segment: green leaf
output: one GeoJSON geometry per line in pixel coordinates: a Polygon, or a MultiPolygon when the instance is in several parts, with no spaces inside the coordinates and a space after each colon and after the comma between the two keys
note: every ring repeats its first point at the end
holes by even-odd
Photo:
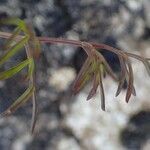
{"type": "MultiPolygon", "coordinates": [[[[32,59],[26,59],[26,60],[17,65],[6,71],[0,73],[0,80],[4,80],[9,78],[16,74],[20,71],[25,67],[30,64],[32,64],[32,59]]],[[[32,73],[30,70],[30,75],[32,73]]]]}
{"type": "Polygon", "coordinates": [[[13,25],[18,25],[21,20],[18,18],[4,18],[0,20],[0,24],[4,24],[13,25]]]}
{"type": "Polygon", "coordinates": [[[0,65],[1,65],[5,62],[11,57],[17,53],[19,49],[20,50],[28,40],[28,36],[25,37],[13,46],[13,48],[6,53],[0,60],[0,65]]]}
{"type": "Polygon", "coordinates": [[[17,38],[17,34],[18,36],[21,31],[21,28],[19,27],[17,27],[13,32],[11,36],[10,36],[8,40],[7,38],[7,41],[4,46],[4,49],[7,50],[11,48],[13,42],[14,44],[15,41],[16,36],[17,38]]]}
{"type": "Polygon", "coordinates": [[[34,74],[33,73],[35,67],[34,60],[33,58],[30,58],[30,61],[28,71],[28,77],[30,77],[34,74]]]}
{"type": "Polygon", "coordinates": [[[35,59],[38,59],[41,51],[40,52],[41,47],[40,49],[40,43],[33,30],[31,26],[29,25],[26,26],[26,27],[28,31],[26,34],[29,36],[28,47],[29,45],[28,52],[30,55],[31,56],[35,59]]]}
{"type": "Polygon", "coordinates": [[[34,84],[30,85],[28,89],[26,89],[26,90],[13,104],[5,111],[3,111],[5,112],[0,115],[2,116],[6,116],[12,114],[14,112],[25,103],[27,102],[34,92],[35,88],[33,85],[34,84]]]}
{"type": "Polygon", "coordinates": [[[25,33],[26,31],[26,26],[24,21],[18,18],[5,18],[0,20],[0,24],[9,25],[14,25],[20,27],[25,33]]]}

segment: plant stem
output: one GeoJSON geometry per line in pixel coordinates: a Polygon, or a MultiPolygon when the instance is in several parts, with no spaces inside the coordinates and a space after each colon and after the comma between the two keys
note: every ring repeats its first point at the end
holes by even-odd
{"type": "MultiPolygon", "coordinates": [[[[84,41],[71,40],[63,38],[59,38],[43,37],[37,37],[41,43],[57,44],[70,44],[76,46],[82,47],[82,42],[84,41]]],[[[112,47],[105,44],[100,43],[88,42],[88,43],[92,45],[96,48],[106,50],[114,53],[121,56],[127,57],[127,55],[130,55],[130,57],[135,57],[137,56],[139,60],[139,56],[138,55],[125,52],[122,51],[118,49],[112,47]]],[[[5,32],[4,32],[0,32],[0,38],[4,38],[7,39],[13,34],[5,32]]],[[[19,35],[16,38],[16,40],[21,40],[19,39],[24,37],[20,35],[19,35]]]]}

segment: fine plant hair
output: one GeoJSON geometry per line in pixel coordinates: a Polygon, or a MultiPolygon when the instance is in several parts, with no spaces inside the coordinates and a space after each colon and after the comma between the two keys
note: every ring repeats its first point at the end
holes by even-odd
{"type": "Polygon", "coordinates": [[[93,81],[92,87],[87,97],[87,100],[90,100],[96,93],[98,87],[100,88],[101,100],[101,109],[105,111],[105,97],[103,85],[103,79],[105,74],[109,74],[114,81],[118,82],[118,86],[117,91],[115,95],[118,96],[123,88],[124,82],[127,81],[127,86],[125,100],[127,103],[132,95],[136,96],[136,91],[134,87],[134,78],[132,66],[130,59],[131,57],[141,61],[144,65],[150,77],[150,58],[145,58],[135,54],[122,51],[107,45],[99,43],[72,40],[61,38],[41,37],[37,37],[34,32],[31,25],[22,20],[18,18],[4,18],[0,20],[0,26],[14,26],[15,29],[10,33],[0,31],[0,38],[7,39],[3,46],[0,50],[4,51],[2,55],[0,52],[0,67],[7,61],[21,50],[24,48],[26,53],[26,59],[20,62],[20,63],[9,69],[0,73],[0,80],[5,80],[13,76],[18,73],[25,68],[27,68],[26,77],[25,81],[28,82],[28,88],[1,114],[2,117],[7,116],[11,114],[24,104],[31,98],[33,106],[32,109],[32,117],[31,132],[33,132],[35,127],[37,111],[36,92],[36,76],[35,61],[39,58],[41,51],[41,44],[70,44],[74,46],[80,47],[84,50],[87,55],[87,57],[85,61],[74,82],[72,89],[73,94],[76,94],[81,91],[81,90],[89,80],[93,81]],[[112,69],[108,63],[99,50],[101,49],[115,53],[119,59],[121,69],[119,77],[115,75],[112,69]]]}

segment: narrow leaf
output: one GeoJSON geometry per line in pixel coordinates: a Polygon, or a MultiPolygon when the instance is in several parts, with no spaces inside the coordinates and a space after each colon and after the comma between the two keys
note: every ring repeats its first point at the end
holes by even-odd
{"type": "Polygon", "coordinates": [[[30,58],[31,62],[30,60],[28,72],[28,77],[31,77],[33,74],[35,66],[34,61],[34,59],[32,58],[30,58]]]}
{"type": "Polygon", "coordinates": [[[0,60],[0,65],[1,65],[11,57],[17,53],[24,45],[28,40],[28,37],[27,36],[25,37],[13,46],[12,49],[7,52],[0,60]]]}
{"type": "Polygon", "coordinates": [[[133,89],[133,72],[132,67],[128,59],[127,63],[129,71],[128,70],[129,76],[128,74],[129,79],[128,84],[126,96],[126,102],[128,102],[131,96],[133,89]]]}
{"type": "Polygon", "coordinates": [[[33,134],[34,131],[37,118],[37,109],[38,111],[37,107],[37,103],[36,99],[35,90],[32,95],[32,101],[33,105],[32,108],[32,115],[31,128],[31,133],[33,134]]]}
{"type": "Polygon", "coordinates": [[[103,75],[102,70],[100,65],[100,69],[99,78],[100,78],[99,82],[100,86],[101,100],[101,108],[104,112],[105,110],[105,97],[103,85],[102,78],[102,73],[103,75]]]}
{"type": "Polygon", "coordinates": [[[12,35],[7,39],[7,41],[4,46],[4,50],[7,50],[11,48],[12,46],[12,42],[13,44],[16,38],[19,34],[21,32],[21,28],[19,27],[17,27],[14,31],[13,33],[12,31],[12,35]]]}
{"type": "Polygon", "coordinates": [[[0,24],[14,25],[17,26],[22,22],[24,22],[18,18],[4,18],[0,20],[0,24]]]}
{"type": "Polygon", "coordinates": [[[99,80],[97,76],[98,76],[95,72],[93,82],[93,86],[91,90],[88,95],[87,100],[89,100],[95,95],[99,84],[99,80]]]}
{"type": "Polygon", "coordinates": [[[83,86],[86,82],[87,81],[88,81],[90,77],[89,74],[90,70],[91,66],[90,68],[91,60],[88,58],[87,58],[81,69],[76,78],[74,82],[73,89],[73,93],[77,93],[83,86]]]}
{"type": "Polygon", "coordinates": [[[120,56],[118,56],[120,63],[121,69],[121,73],[119,81],[119,83],[117,91],[115,95],[117,97],[120,93],[123,87],[126,77],[127,72],[126,67],[126,65],[123,58],[120,56]]]}
{"type": "Polygon", "coordinates": [[[28,42],[29,46],[29,49],[27,49],[31,52],[28,52],[32,55],[30,56],[36,59],[38,59],[41,51],[40,52],[41,47],[40,49],[40,43],[33,30],[31,26],[29,25],[27,25],[27,27],[28,33],[25,34],[29,35],[30,39],[28,42]]]}
{"type": "Polygon", "coordinates": [[[25,103],[27,102],[32,95],[35,89],[33,85],[30,85],[28,89],[13,103],[6,111],[3,111],[5,112],[0,115],[2,116],[6,116],[12,114],[14,112],[25,103]]]}
{"type": "Polygon", "coordinates": [[[0,80],[4,80],[12,77],[12,76],[16,74],[29,64],[31,63],[31,59],[26,59],[26,60],[17,65],[6,71],[0,73],[0,80]]]}
{"type": "Polygon", "coordinates": [[[132,89],[132,93],[135,97],[136,95],[136,91],[134,85],[132,89]]]}

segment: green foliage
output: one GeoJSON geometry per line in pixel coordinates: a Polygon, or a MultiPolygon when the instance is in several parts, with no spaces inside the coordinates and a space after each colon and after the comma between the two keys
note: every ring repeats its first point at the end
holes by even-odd
{"type": "Polygon", "coordinates": [[[144,58],[140,56],[130,53],[125,52],[114,48],[104,44],[100,44],[94,43],[71,40],[55,38],[41,37],[36,37],[30,25],[21,20],[17,18],[7,18],[5,19],[0,19],[0,25],[10,25],[15,27],[14,31],[11,33],[4,32],[0,32],[0,38],[4,38],[8,40],[6,42],[3,47],[4,55],[0,57],[0,67],[7,61],[21,50],[25,49],[27,58],[15,66],[7,70],[0,73],[0,80],[5,80],[12,77],[23,69],[27,67],[26,81],[28,81],[28,88],[15,100],[13,104],[12,104],[0,115],[5,116],[9,115],[25,103],[32,97],[33,106],[32,117],[32,122],[31,131],[33,132],[36,120],[37,106],[36,107],[35,87],[36,83],[35,74],[35,60],[39,57],[40,51],[40,43],[49,43],[54,44],[59,43],[66,44],[70,44],[81,47],[87,54],[87,58],[75,80],[72,90],[74,94],[78,93],[85,85],[89,80],[93,80],[93,85],[91,90],[88,95],[87,100],[91,99],[95,94],[99,85],[100,89],[101,97],[101,106],[102,110],[105,110],[105,97],[102,79],[106,73],[110,75],[115,81],[119,82],[118,88],[116,94],[117,97],[122,90],[125,79],[127,83],[126,102],[128,102],[131,96],[132,95],[136,95],[135,89],[133,84],[134,80],[133,72],[129,57],[135,58],[143,63],[150,76],[150,58],[144,58]],[[119,78],[115,76],[111,68],[103,56],[100,52],[95,49],[104,49],[111,52],[115,53],[118,57],[120,62],[121,68],[121,74],[119,78]]]}
{"type": "MultiPolygon", "coordinates": [[[[23,61],[17,65],[13,67],[6,71],[1,72],[0,75],[0,80],[4,80],[10,78],[14,75],[21,71],[21,70],[27,66],[27,65],[32,66],[34,65],[34,60],[31,58],[29,58],[23,61]]],[[[34,68],[32,67],[33,68],[30,67],[28,75],[30,77],[32,75],[34,68]]]]}
{"type": "MultiPolygon", "coordinates": [[[[27,59],[25,60],[13,67],[8,70],[1,72],[0,73],[0,80],[4,80],[10,78],[14,75],[16,74],[26,67],[28,67],[27,75],[27,79],[29,83],[29,85],[26,91],[16,100],[14,102],[10,107],[3,112],[2,116],[10,115],[13,112],[18,108],[24,104],[31,96],[33,100],[34,101],[35,101],[35,80],[34,71],[35,62],[34,64],[35,58],[39,55],[40,49],[39,42],[35,36],[34,38],[34,34],[33,32],[29,26],[25,24],[25,22],[17,18],[12,18],[8,19],[1,19],[0,22],[1,25],[12,25],[16,26],[16,27],[9,38],[8,38],[6,43],[4,45],[5,54],[0,58],[0,66],[4,64],[5,62],[16,54],[21,50],[24,48],[25,48],[27,57],[27,59]],[[20,33],[24,35],[21,37],[19,37],[20,33]],[[31,43],[33,42],[34,44],[31,43]]],[[[33,108],[33,113],[32,130],[33,132],[35,122],[36,110],[37,109],[33,108]]],[[[33,107],[36,107],[36,105],[33,105],[33,107]]],[[[34,102],[33,102],[33,104],[37,104],[34,102]]]]}
{"type": "Polygon", "coordinates": [[[32,84],[30,85],[29,86],[21,96],[17,99],[15,101],[3,114],[0,115],[4,116],[9,115],[14,112],[22,105],[27,102],[32,95],[35,89],[34,85],[32,84]]]}

